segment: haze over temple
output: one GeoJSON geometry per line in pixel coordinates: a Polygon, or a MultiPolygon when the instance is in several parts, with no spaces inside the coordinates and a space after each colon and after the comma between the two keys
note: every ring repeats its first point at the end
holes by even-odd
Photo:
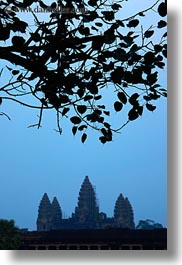
{"type": "Polygon", "coordinates": [[[44,231],[64,229],[103,229],[109,227],[135,229],[133,210],[128,198],[124,198],[122,194],[119,195],[116,201],[114,209],[114,216],[110,218],[107,217],[106,213],[100,212],[97,203],[96,198],[96,194],[92,185],[87,175],[81,186],[78,198],[78,204],[74,212],[70,218],[63,219],[62,215],[62,211],[58,201],[56,197],[54,197],[52,203],[50,201],[47,193],[44,194],[39,206],[37,222],[37,231],[44,231]]]}

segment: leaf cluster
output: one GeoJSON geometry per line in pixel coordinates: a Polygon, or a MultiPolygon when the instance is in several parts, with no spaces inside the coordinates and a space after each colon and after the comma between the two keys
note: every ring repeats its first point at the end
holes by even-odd
{"type": "MultiPolygon", "coordinates": [[[[114,5],[107,1],[98,0],[80,1],[55,1],[48,6],[42,1],[29,0],[19,1],[10,0],[6,2],[1,0],[0,15],[0,43],[2,42],[0,49],[0,58],[16,66],[9,70],[12,75],[11,81],[0,90],[8,94],[9,99],[28,107],[40,109],[39,122],[34,126],[41,127],[43,109],[55,109],[57,120],[58,132],[62,132],[61,119],[66,118],[71,122],[73,136],[81,132],[81,142],[85,142],[87,138],[88,127],[96,130],[100,133],[99,140],[104,143],[112,141],[114,132],[118,132],[123,125],[118,129],[113,128],[109,120],[112,112],[123,113],[126,117],[126,124],[137,119],[143,115],[143,110],[154,111],[156,107],[154,101],[162,96],[166,97],[166,91],[158,82],[160,73],[165,67],[167,54],[166,35],[164,31],[166,24],[164,18],[167,13],[167,1],[158,1],[150,8],[127,18],[118,19],[118,12],[128,4],[123,1],[115,1],[114,5]],[[41,8],[48,8],[52,11],[48,22],[41,22],[34,12],[35,24],[34,28],[30,31],[27,22],[19,19],[16,10],[20,8],[29,8],[35,3],[41,8]],[[153,12],[154,8],[158,15],[158,19],[155,26],[143,29],[142,22],[149,12],[153,12]],[[108,107],[103,93],[106,87],[114,87],[115,100],[111,104],[112,108],[108,107]],[[28,95],[33,96],[40,105],[29,105],[22,99],[28,95]],[[161,32],[161,38],[158,42],[154,43],[155,32],[161,32]],[[11,45],[6,45],[6,41],[11,45]],[[8,7],[11,11],[7,12],[8,7]]],[[[0,104],[7,97],[0,96],[0,104]]]]}

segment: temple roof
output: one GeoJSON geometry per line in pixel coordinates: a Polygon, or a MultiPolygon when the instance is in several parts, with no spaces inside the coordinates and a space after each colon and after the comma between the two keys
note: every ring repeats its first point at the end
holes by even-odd
{"type": "Polygon", "coordinates": [[[52,210],[53,218],[57,219],[62,218],[62,213],[60,205],[56,197],[54,197],[52,203],[52,210]]]}
{"type": "Polygon", "coordinates": [[[59,205],[59,203],[56,197],[54,197],[52,202],[52,206],[55,205],[59,205]]]}
{"type": "Polygon", "coordinates": [[[47,193],[44,193],[44,194],[41,200],[40,205],[39,207],[50,206],[51,204],[48,196],[47,193]]]}
{"type": "Polygon", "coordinates": [[[78,201],[78,205],[75,209],[75,213],[77,217],[81,216],[80,217],[88,215],[93,218],[97,215],[99,210],[97,204],[96,199],[96,195],[93,187],[88,177],[89,176],[86,176],[81,186],[79,193],[78,201]]]}
{"type": "Polygon", "coordinates": [[[83,185],[91,185],[92,186],[88,176],[85,176],[85,178],[82,184],[83,185]]]}
{"type": "Polygon", "coordinates": [[[52,203],[52,209],[54,210],[58,209],[61,210],[61,208],[59,203],[56,197],[54,197],[52,203]]]}
{"type": "Polygon", "coordinates": [[[49,202],[49,198],[47,194],[48,193],[44,193],[43,197],[42,198],[42,202],[44,200],[48,200],[49,202]]]}
{"type": "Polygon", "coordinates": [[[117,201],[121,201],[124,200],[124,196],[122,194],[121,192],[117,199],[117,201]]]}
{"type": "Polygon", "coordinates": [[[48,196],[47,193],[44,193],[44,194],[40,203],[38,213],[38,217],[37,221],[40,221],[42,218],[51,219],[52,211],[52,207],[48,196]]]}

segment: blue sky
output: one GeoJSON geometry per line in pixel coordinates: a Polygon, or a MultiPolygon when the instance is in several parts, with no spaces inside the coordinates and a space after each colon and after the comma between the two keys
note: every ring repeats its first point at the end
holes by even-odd
{"type": "MultiPolygon", "coordinates": [[[[56,128],[55,122],[55,118],[52,112],[46,112],[43,121],[43,127],[38,130],[35,128],[27,128],[27,126],[36,122],[36,118],[37,113],[11,102],[4,102],[0,107],[0,111],[5,111],[11,118],[10,122],[4,117],[0,117],[1,135],[1,162],[0,209],[0,218],[15,219],[16,223],[19,227],[27,227],[31,230],[35,229],[38,207],[44,192],[47,192],[52,201],[53,196],[57,196],[61,206],[64,216],[70,216],[76,206],[79,190],[85,176],[88,175],[92,184],[96,186],[96,191],[99,204],[100,210],[106,212],[108,216],[112,216],[116,199],[120,193],[129,198],[134,210],[135,221],[136,225],[140,219],[151,219],[166,226],[167,222],[167,159],[166,132],[167,128],[166,119],[166,99],[162,99],[157,102],[157,108],[155,112],[145,112],[141,118],[129,124],[121,133],[114,136],[114,141],[103,146],[98,140],[98,135],[93,131],[90,132],[88,139],[83,145],[80,141],[80,137],[73,137],[68,123],[64,123],[65,128],[61,137],[52,129],[56,128]]],[[[166,74],[164,71],[160,80],[163,85],[166,85],[166,74]]],[[[113,118],[113,122],[118,121],[119,115],[115,114],[113,118]]],[[[141,1],[146,7],[146,1],[141,1]]]]}

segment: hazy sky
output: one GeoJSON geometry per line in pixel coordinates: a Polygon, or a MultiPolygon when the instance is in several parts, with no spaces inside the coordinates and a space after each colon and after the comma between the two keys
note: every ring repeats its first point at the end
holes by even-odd
{"type": "MultiPolygon", "coordinates": [[[[85,175],[88,175],[92,184],[96,186],[96,191],[99,204],[100,210],[106,212],[108,216],[112,216],[116,199],[120,193],[129,198],[134,210],[135,221],[136,225],[140,219],[151,219],[166,226],[167,224],[167,164],[166,157],[167,153],[166,140],[166,99],[162,99],[157,102],[157,110],[153,113],[149,112],[145,112],[141,118],[131,123],[123,130],[121,134],[114,135],[114,141],[103,146],[98,140],[98,135],[94,132],[90,133],[87,141],[83,145],[80,141],[80,137],[73,137],[68,125],[66,123],[62,136],[61,136],[52,129],[56,128],[54,114],[47,112],[43,120],[43,128],[38,130],[35,128],[26,128],[37,121],[37,113],[11,102],[4,102],[0,107],[0,111],[4,111],[13,119],[9,121],[4,117],[0,116],[1,138],[1,156],[0,163],[1,167],[0,178],[0,218],[15,219],[16,223],[19,227],[26,227],[32,230],[36,228],[36,222],[38,207],[44,192],[48,193],[50,199],[52,200],[53,196],[57,196],[61,206],[64,216],[70,216],[74,209],[77,203],[78,194],[85,175]]],[[[166,86],[166,73],[164,72],[160,81],[166,86]]],[[[115,114],[114,120],[119,119],[119,114],[115,114]]],[[[140,4],[146,5],[146,1],[139,1],[140,4]]],[[[150,3],[155,1],[147,1],[150,3]]]]}

